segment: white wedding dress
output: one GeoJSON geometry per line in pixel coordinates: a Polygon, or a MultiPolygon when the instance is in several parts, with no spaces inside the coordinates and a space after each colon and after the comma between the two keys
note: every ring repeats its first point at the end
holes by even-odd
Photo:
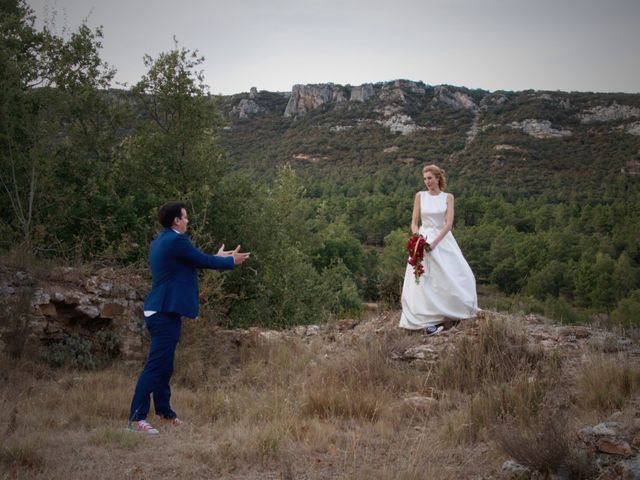
{"type": "MultiPolygon", "coordinates": [[[[399,326],[406,329],[415,330],[442,323],[445,319],[465,319],[474,317],[478,310],[475,277],[451,232],[448,232],[432,252],[425,252],[423,263],[425,272],[416,283],[412,266],[407,264],[401,299],[402,313],[399,326]]],[[[421,226],[419,232],[430,243],[436,238],[440,230],[444,227],[447,207],[447,194],[443,192],[433,196],[424,190],[420,195],[421,226]]]]}

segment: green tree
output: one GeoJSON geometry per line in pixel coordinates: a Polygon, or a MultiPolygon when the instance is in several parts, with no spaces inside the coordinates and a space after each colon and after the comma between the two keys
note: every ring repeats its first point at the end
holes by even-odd
{"type": "Polygon", "coordinates": [[[638,286],[638,276],[637,269],[633,268],[629,257],[627,253],[623,251],[620,255],[615,263],[612,276],[614,288],[617,300],[620,300],[628,296],[629,292],[638,286]]]}
{"type": "Polygon", "coordinates": [[[19,231],[22,242],[40,251],[58,252],[68,250],[83,232],[84,222],[90,223],[85,230],[92,230],[92,237],[96,237],[95,223],[90,220],[101,218],[97,193],[107,182],[112,147],[115,142],[116,125],[107,105],[107,89],[115,72],[99,58],[102,34],[99,28],[93,31],[83,24],[67,38],[55,35],[45,28],[41,31],[35,30],[33,12],[21,1],[4,3],[0,23],[0,69],[3,73],[0,78],[0,185],[14,216],[8,222],[15,235],[19,231]]]}
{"type": "Polygon", "coordinates": [[[2,188],[1,196],[3,205],[10,206],[12,217],[0,220],[7,224],[13,238],[30,245],[34,226],[39,212],[42,191],[40,178],[47,167],[42,157],[50,136],[42,131],[43,112],[46,107],[40,96],[34,94],[33,88],[46,81],[44,77],[46,70],[43,58],[47,36],[34,28],[35,17],[24,1],[7,1],[2,3],[0,14],[0,87],[0,181],[2,188]]]}
{"type": "Polygon", "coordinates": [[[394,303],[398,302],[400,298],[405,274],[408,256],[406,249],[408,235],[406,229],[396,229],[387,235],[384,240],[385,245],[380,258],[380,294],[381,298],[389,302],[394,303]]]}
{"type": "Polygon", "coordinates": [[[525,292],[541,300],[549,296],[555,298],[559,296],[561,292],[570,294],[572,290],[566,277],[567,270],[566,265],[561,263],[556,260],[552,260],[541,268],[530,275],[526,284],[525,292]]]}
{"type": "Polygon", "coordinates": [[[171,199],[180,199],[187,202],[193,222],[192,236],[199,240],[209,239],[211,217],[216,215],[216,207],[220,202],[229,201],[220,197],[222,175],[225,165],[223,152],[216,144],[216,134],[222,123],[214,101],[209,96],[202,72],[197,70],[204,60],[197,52],[178,47],[177,42],[174,49],[155,58],[146,55],[143,60],[148,71],[132,89],[140,114],[131,134],[125,140],[120,150],[114,196],[119,202],[119,210],[122,215],[121,234],[131,236],[132,243],[145,245],[150,234],[148,225],[152,225],[152,214],[159,205],[171,199]],[[144,226],[138,225],[141,217],[145,219],[144,226]],[[132,216],[125,212],[136,212],[132,216]]]}
{"type": "Polygon", "coordinates": [[[616,323],[627,327],[636,328],[640,325],[640,290],[634,290],[628,297],[619,301],[616,307],[611,314],[611,319],[616,323]]]}

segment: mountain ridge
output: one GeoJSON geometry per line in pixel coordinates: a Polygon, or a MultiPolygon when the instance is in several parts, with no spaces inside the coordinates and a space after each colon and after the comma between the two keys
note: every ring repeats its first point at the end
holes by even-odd
{"type": "MultiPolygon", "coordinates": [[[[408,80],[369,84],[354,87],[331,84],[294,85],[290,95],[257,90],[254,86],[250,92],[220,98],[221,109],[228,122],[220,138],[234,164],[241,166],[269,166],[290,161],[299,166],[303,158],[324,158],[366,166],[393,161],[407,165],[406,159],[413,158],[420,162],[438,163],[458,174],[476,174],[479,170],[506,167],[529,171],[532,167],[565,171],[573,168],[578,175],[585,167],[600,169],[609,177],[635,176],[640,164],[640,94],[595,93],[527,90],[519,92],[476,90],[445,85],[433,86],[408,80]],[[352,161],[366,151],[371,161],[352,161]],[[498,152],[495,147],[507,144],[514,148],[498,152]],[[394,146],[399,148],[394,156],[383,151],[394,146]],[[602,146],[616,154],[603,156],[602,146]],[[579,153],[582,160],[567,159],[579,153]],[[251,145],[241,139],[250,137],[251,145]]],[[[322,169],[323,162],[316,162],[315,167],[322,169]]]]}

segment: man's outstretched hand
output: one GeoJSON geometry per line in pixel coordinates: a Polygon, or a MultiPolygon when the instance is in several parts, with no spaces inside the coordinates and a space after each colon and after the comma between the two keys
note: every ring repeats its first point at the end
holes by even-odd
{"type": "Polygon", "coordinates": [[[239,265],[249,258],[251,252],[240,252],[240,244],[233,250],[224,251],[224,244],[222,244],[217,254],[219,256],[232,256],[234,261],[234,265],[239,265]]]}

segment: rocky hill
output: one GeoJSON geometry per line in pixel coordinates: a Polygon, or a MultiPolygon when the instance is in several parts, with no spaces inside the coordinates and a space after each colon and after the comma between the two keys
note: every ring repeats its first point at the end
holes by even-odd
{"type": "Polygon", "coordinates": [[[229,122],[222,139],[234,163],[240,167],[261,168],[266,171],[283,162],[291,162],[312,177],[327,177],[326,170],[353,165],[370,172],[383,168],[404,176],[426,162],[435,162],[462,177],[503,187],[513,187],[529,193],[540,192],[551,178],[576,185],[593,185],[593,170],[608,178],[637,177],[640,167],[640,94],[604,94],[598,93],[525,91],[521,92],[473,90],[445,85],[431,86],[420,82],[398,80],[390,82],[355,86],[330,84],[295,85],[288,94],[257,91],[222,98],[222,105],[229,122]]]}

